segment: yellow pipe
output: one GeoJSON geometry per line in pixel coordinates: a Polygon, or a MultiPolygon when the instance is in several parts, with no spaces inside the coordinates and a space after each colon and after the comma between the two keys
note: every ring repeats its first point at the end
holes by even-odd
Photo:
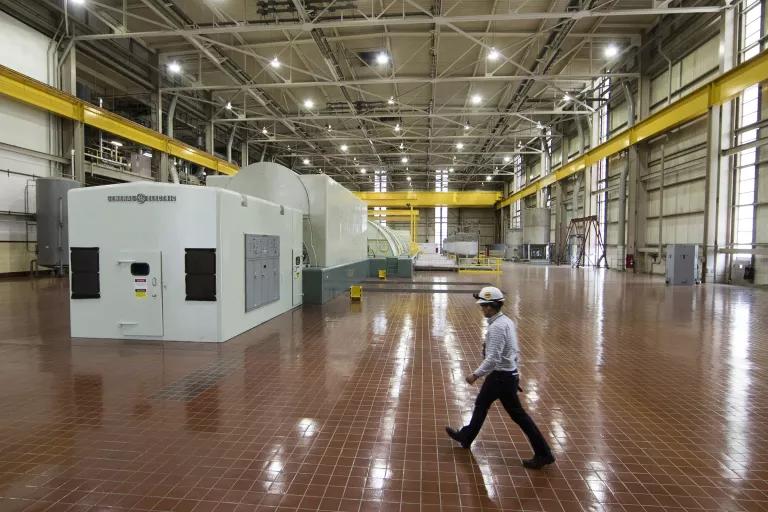
{"type": "Polygon", "coordinates": [[[576,173],[639,142],[663,133],[706,114],[711,107],[722,104],[735,98],[745,89],[768,79],[768,51],[763,51],[757,56],[714,79],[691,93],[603,143],[537,181],[518,191],[498,203],[496,208],[502,208],[528,196],[535,194],[541,189],[576,173]]]}
{"type": "Polygon", "coordinates": [[[490,191],[462,191],[446,192],[424,191],[405,191],[403,192],[355,192],[356,196],[360,199],[367,202],[369,207],[383,207],[418,208],[442,206],[455,207],[491,207],[501,199],[501,193],[490,191]]]}
{"type": "Polygon", "coordinates": [[[232,175],[238,171],[238,167],[226,161],[103,109],[92,105],[75,97],[4,66],[0,66],[0,94],[26,104],[52,113],[61,117],[77,121],[146,147],[151,148],[199,165],[223,174],[232,175]]]}

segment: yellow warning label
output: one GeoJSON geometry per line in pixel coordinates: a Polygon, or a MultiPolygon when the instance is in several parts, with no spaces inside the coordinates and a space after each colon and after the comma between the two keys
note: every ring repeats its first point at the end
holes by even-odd
{"type": "Polygon", "coordinates": [[[135,296],[138,298],[146,298],[147,295],[146,290],[137,290],[139,289],[135,290],[135,296]]]}

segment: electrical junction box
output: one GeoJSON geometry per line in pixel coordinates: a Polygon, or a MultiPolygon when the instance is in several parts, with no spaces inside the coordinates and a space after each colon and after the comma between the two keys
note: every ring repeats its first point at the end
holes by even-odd
{"type": "Polygon", "coordinates": [[[699,269],[698,246],[694,244],[670,244],[666,246],[666,283],[673,285],[690,285],[699,283],[699,269]]]}
{"type": "Polygon", "coordinates": [[[280,299],[280,240],[279,236],[245,234],[245,311],[248,312],[280,299]]]}

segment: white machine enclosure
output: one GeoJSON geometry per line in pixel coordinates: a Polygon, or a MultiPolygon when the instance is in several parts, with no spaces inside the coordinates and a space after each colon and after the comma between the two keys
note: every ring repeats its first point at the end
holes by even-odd
{"type": "Polygon", "coordinates": [[[298,209],[308,215],[308,220],[305,224],[304,241],[308,253],[310,267],[332,267],[361,261],[368,258],[368,232],[367,205],[344,187],[326,175],[300,175],[281,165],[269,162],[258,162],[243,168],[234,176],[209,177],[206,184],[210,187],[219,187],[254,196],[298,209]]]}
{"type": "Polygon", "coordinates": [[[202,342],[223,342],[301,304],[302,300],[302,213],[297,210],[222,189],[176,184],[130,183],[72,190],[69,195],[70,245],[74,254],[80,249],[98,248],[98,298],[86,292],[85,298],[78,298],[72,280],[80,280],[76,263],[70,269],[72,297],[70,301],[71,336],[81,338],[142,339],[202,342]],[[279,264],[278,279],[279,297],[253,310],[246,311],[246,280],[256,278],[246,275],[246,235],[279,237],[279,244],[272,251],[279,264]],[[195,301],[192,275],[197,272],[186,259],[189,254],[199,255],[215,249],[215,297],[195,301]]]}

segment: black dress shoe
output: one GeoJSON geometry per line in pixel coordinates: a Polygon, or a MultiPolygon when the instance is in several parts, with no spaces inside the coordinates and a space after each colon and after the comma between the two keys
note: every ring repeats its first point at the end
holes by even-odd
{"type": "Polygon", "coordinates": [[[471,443],[466,442],[457,430],[453,429],[450,427],[445,427],[446,432],[448,435],[450,437],[461,444],[462,448],[466,449],[470,448],[471,443]]]}
{"type": "Polygon", "coordinates": [[[542,468],[547,465],[555,463],[555,458],[551,455],[549,456],[535,456],[532,458],[527,460],[523,460],[522,464],[525,468],[538,470],[542,468]]]}

